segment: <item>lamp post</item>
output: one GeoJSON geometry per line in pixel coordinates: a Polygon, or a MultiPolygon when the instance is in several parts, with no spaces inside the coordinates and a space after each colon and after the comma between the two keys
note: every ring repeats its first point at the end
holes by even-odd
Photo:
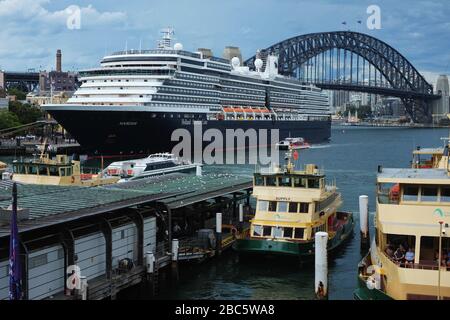
{"type": "Polygon", "coordinates": [[[443,221],[439,221],[440,228],[439,235],[439,249],[438,268],[438,293],[437,300],[441,300],[440,293],[440,284],[441,270],[441,266],[442,254],[441,256],[442,248],[442,233],[443,221]]]}

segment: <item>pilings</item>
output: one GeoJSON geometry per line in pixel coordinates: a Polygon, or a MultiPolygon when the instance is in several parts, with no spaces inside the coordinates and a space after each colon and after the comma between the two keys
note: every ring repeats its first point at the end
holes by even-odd
{"type": "Polygon", "coordinates": [[[177,239],[173,239],[172,242],[172,260],[171,264],[172,274],[172,280],[173,284],[176,284],[177,283],[179,279],[178,266],[179,243],[179,240],[177,239]]]}
{"type": "Polygon", "coordinates": [[[243,229],[244,215],[244,204],[240,203],[239,206],[239,230],[241,233],[243,229]]]}
{"type": "Polygon", "coordinates": [[[218,213],[220,212],[216,213],[216,255],[220,255],[221,254],[222,246],[222,213],[218,213]]]}
{"type": "Polygon", "coordinates": [[[317,299],[323,300],[328,298],[328,269],[327,252],[328,232],[317,232],[315,235],[315,292],[317,299]]]}
{"type": "Polygon", "coordinates": [[[360,222],[360,226],[361,246],[361,250],[366,250],[368,249],[370,244],[369,227],[369,199],[367,195],[361,195],[359,198],[359,204],[360,222]]]}

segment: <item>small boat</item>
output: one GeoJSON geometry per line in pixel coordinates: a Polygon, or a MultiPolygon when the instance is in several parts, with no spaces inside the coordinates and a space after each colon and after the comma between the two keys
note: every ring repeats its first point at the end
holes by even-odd
{"type": "Polygon", "coordinates": [[[56,155],[56,159],[51,159],[48,153],[42,152],[39,158],[28,160],[14,160],[12,165],[13,169],[12,180],[20,183],[29,184],[49,185],[72,186],[98,186],[116,183],[119,179],[115,177],[106,177],[99,173],[83,173],[81,166],[80,161],[74,160],[70,160],[67,155],[56,155]]]}
{"type": "Polygon", "coordinates": [[[172,154],[168,153],[156,153],[145,158],[132,160],[113,162],[103,171],[106,176],[116,177],[120,178],[119,182],[134,180],[154,176],[178,172],[185,173],[189,173],[196,172],[197,168],[202,165],[196,164],[192,164],[191,162],[184,160],[178,158],[172,154]]]}
{"type": "Polygon", "coordinates": [[[284,168],[278,167],[267,172],[258,172],[254,174],[254,183],[253,194],[257,203],[255,216],[251,221],[250,232],[238,239],[232,247],[241,254],[253,254],[289,256],[299,258],[301,262],[311,260],[314,256],[315,233],[321,231],[329,233],[328,250],[330,251],[339,247],[351,235],[354,225],[352,213],[338,211],[342,203],[341,195],[334,184],[327,184],[325,174],[320,171],[316,165],[312,164],[305,165],[304,171],[296,171],[291,161],[292,153],[296,159],[298,152],[289,150],[286,156],[288,163],[284,168]]]}
{"type": "Polygon", "coordinates": [[[306,142],[303,138],[300,137],[294,138],[289,137],[281,141],[276,144],[279,150],[286,150],[291,149],[293,150],[306,149],[310,148],[310,144],[306,142]]]}

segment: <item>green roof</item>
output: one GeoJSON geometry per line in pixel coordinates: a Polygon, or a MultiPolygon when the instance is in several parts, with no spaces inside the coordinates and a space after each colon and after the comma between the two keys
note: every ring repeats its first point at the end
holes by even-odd
{"type": "MultiPolygon", "coordinates": [[[[29,209],[29,220],[21,221],[19,224],[36,226],[36,220],[46,220],[50,224],[62,222],[75,219],[79,217],[113,210],[153,201],[162,201],[169,207],[174,208],[228,193],[250,188],[252,183],[248,177],[225,174],[211,174],[200,176],[181,174],[172,174],[163,176],[106,186],[90,187],[68,186],[26,185],[18,184],[18,204],[19,208],[29,209]],[[48,218],[53,218],[53,223],[48,218]]],[[[7,208],[11,203],[12,181],[0,181],[0,208],[7,208]]]]}

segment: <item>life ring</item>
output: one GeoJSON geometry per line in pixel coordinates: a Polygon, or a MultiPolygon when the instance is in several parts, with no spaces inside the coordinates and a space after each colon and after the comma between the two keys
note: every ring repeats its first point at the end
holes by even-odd
{"type": "Polygon", "coordinates": [[[73,175],[71,178],[71,182],[72,184],[75,183],[75,178],[73,175]]]}

